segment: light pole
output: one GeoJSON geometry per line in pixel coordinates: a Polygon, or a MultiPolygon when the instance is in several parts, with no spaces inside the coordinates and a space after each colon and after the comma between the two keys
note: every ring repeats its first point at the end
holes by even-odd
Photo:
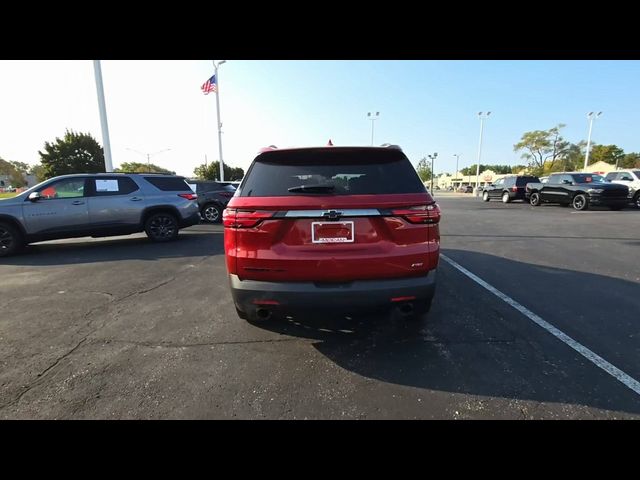
{"type": "Polygon", "coordinates": [[[94,70],[96,86],[97,91],[100,117],[103,141],[104,149],[105,172],[113,172],[113,166],[111,153],[110,142],[107,118],[103,85],[103,84],[100,60],[94,60],[94,70]]]}
{"type": "Polygon", "coordinates": [[[457,178],[458,170],[459,156],[461,155],[457,154],[454,154],[454,155],[456,158],[456,167],[455,178],[457,178]]]}
{"type": "Polygon", "coordinates": [[[130,151],[134,152],[146,157],[147,159],[147,170],[150,174],[150,157],[167,151],[171,150],[171,148],[169,148],[153,153],[144,153],[127,147],[126,149],[130,151]]]}
{"type": "Polygon", "coordinates": [[[368,111],[367,116],[372,122],[371,141],[371,146],[373,146],[374,138],[374,121],[378,119],[379,117],[379,112],[375,112],[375,115],[373,112],[369,112],[368,111]]]}
{"type": "Polygon", "coordinates": [[[593,125],[593,121],[597,118],[602,115],[602,112],[599,112],[595,115],[594,112],[588,112],[587,116],[590,126],[589,125],[588,140],[586,150],[585,161],[584,166],[584,170],[586,170],[588,166],[588,161],[590,152],[591,138],[592,131],[593,125]]]}
{"type": "Polygon", "coordinates": [[[218,73],[220,65],[226,63],[226,60],[222,60],[217,63],[213,61],[214,68],[214,72],[216,83],[216,87],[215,91],[216,95],[216,108],[217,112],[218,132],[219,149],[220,165],[220,181],[223,182],[224,180],[224,164],[222,150],[222,140],[221,133],[222,124],[220,120],[219,90],[220,84],[219,73],[218,73]]]}
{"type": "Polygon", "coordinates": [[[430,192],[432,196],[434,193],[433,189],[434,171],[434,161],[438,154],[436,153],[438,152],[434,152],[433,155],[428,155],[428,156],[431,160],[431,183],[430,192]]]}
{"type": "Polygon", "coordinates": [[[480,120],[480,131],[478,151],[477,167],[476,178],[476,184],[475,193],[476,197],[479,196],[479,192],[478,188],[479,184],[479,170],[480,166],[481,154],[483,135],[483,119],[488,118],[491,113],[490,111],[485,113],[483,112],[478,112],[478,116],[480,120]]]}

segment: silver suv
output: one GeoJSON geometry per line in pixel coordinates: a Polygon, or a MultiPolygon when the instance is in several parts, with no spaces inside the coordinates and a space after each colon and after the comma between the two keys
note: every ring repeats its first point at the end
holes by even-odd
{"type": "Polygon", "coordinates": [[[109,174],[80,174],[59,176],[46,181],[10,199],[0,200],[0,257],[13,254],[23,245],[39,241],[87,236],[98,237],[129,234],[144,231],[151,240],[161,242],[173,240],[177,237],[179,229],[199,223],[199,211],[196,195],[182,177],[157,174],[109,174]]]}
{"type": "Polygon", "coordinates": [[[640,168],[636,168],[636,169],[620,170],[608,173],[605,177],[607,181],[628,186],[630,199],[638,209],[640,206],[640,168]]]}

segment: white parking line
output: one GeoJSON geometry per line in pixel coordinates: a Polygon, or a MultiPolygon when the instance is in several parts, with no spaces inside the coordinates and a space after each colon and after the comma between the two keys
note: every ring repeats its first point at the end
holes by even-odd
{"type": "Polygon", "coordinates": [[[616,367],[592,351],[564,333],[507,295],[503,293],[445,255],[441,253],[440,257],[452,266],[520,312],[541,327],[572,348],[595,365],[603,370],[615,378],[637,394],[640,395],[640,382],[616,367]]]}

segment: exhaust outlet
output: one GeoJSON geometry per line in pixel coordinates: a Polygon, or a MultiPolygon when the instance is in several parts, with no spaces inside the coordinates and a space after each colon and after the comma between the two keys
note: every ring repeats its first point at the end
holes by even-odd
{"type": "Polygon", "coordinates": [[[256,312],[257,317],[261,320],[267,320],[271,318],[272,314],[271,310],[266,309],[262,308],[258,308],[256,312]]]}
{"type": "Polygon", "coordinates": [[[403,303],[399,308],[400,312],[404,315],[410,315],[414,312],[414,308],[412,303],[403,303]]]}

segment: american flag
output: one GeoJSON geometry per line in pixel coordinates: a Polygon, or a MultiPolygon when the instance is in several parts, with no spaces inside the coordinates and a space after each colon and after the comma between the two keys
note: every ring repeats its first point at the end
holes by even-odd
{"type": "Polygon", "coordinates": [[[201,87],[202,91],[206,95],[212,92],[216,92],[217,89],[216,76],[214,75],[206,81],[201,87]]]}

